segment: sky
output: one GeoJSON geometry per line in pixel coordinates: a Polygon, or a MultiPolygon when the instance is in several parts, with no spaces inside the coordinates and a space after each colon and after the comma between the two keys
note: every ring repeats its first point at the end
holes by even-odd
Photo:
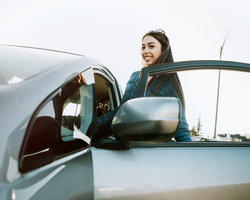
{"type": "MultiPolygon", "coordinates": [[[[20,45],[52,49],[86,55],[94,58],[98,60],[111,70],[124,90],[127,82],[132,72],[142,69],[140,51],[141,39],[146,31],[156,29],[164,29],[170,41],[174,59],[176,61],[199,60],[220,60],[220,49],[227,34],[228,34],[224,47],[222,56],[222,60],[238,61],[243,62],[250,63],[250,14],[249,10],[250,6],[250,1],[246,0],[156,0],[80,0],[45,0],[41,1],[35,0],[0,0],[0,44],[7,44],[20,45]]],[[[194,115],[190,114],[195,106],[191,102],[187,112],[192,125],[195,125],[199,116],[199,111],[194,115]]]]}

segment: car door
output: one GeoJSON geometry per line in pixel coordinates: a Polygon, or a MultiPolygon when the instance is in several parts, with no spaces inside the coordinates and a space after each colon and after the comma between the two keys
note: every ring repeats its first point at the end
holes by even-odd
{"type": "Polygon", "coordinates": [[[149,76],[164,73],[178,72],[184,92],[186,103],[186,115],[190,130],[194,127],[195,133],[211,139],[215,136],[218,141],[182,142],[170,142],[162,144],[153,144],[140,142],[132,142],[129,148],[111,149],[92,149],[94,176],[94,195],[96,199],[248,199],[250,195],[250,176],[248,172],[250,166],[250,162],[247,158],[250,153],[249,133],[250,129],[249,122],[249,115],[250,107],[248,103],[250,99],[248,94],[250,65],[241,63],[218,61],[190,61],[150,67],[144,69],[141,73],[141,77],[137,93],[137,97],[144,97],[146,85],[149,76]],[[196,129],[200,120],[200,132],[196,129]],[[228,134],[232,140],[225,141],[228,134]],[[238,136],[238,140],[234,139],[238,136]]]}

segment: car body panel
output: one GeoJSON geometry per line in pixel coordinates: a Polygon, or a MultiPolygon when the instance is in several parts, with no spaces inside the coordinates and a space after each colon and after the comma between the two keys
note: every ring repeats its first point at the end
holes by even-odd
{"type": "Polygon", "coordinates": [[[93,199],[93,180],[92,159],[91,152],[87,149],[78,153],[65,158],[63,158],[48,165],[32,171],[15,178],[14,180],[9,180],[10,176],[4,185],[2,185],[3,191],[0,190],[1,198],[6,199],[10,199],[11,196],[14,199],[70,199],[82,199],[83,195],[87,199],[93,199]]]}
{"type": "Polygon", "coordinates": [[[247,172],[250,166],[250,162],[246,158],[250,152],[250,148],[240,147],[167,147],[163,148],[159,147],[152,147],[150,148],[132,148],[128,150],[104,150],[98,149],[92,150],[94,171],[95,195],[95,199],[186,199],[185,196],[189,199],[235,199],[236,196],[243,199],[247,199],[250,194],[250,177],[247,172]]]}
{"type": "Polygon", "coordinates": [[[1,66],[0,71],[1,76],[6,78],[12,85],[16,81],[10,82],[14,75],[17,79],[21,79],[16,82],[19,82],[25,80],[37,75],[41,75],[43,72],[48,71],[59,66],[83,57],[85,56],[60,52],[56,51],[36,48],[22,47],[16,46],[0,45],[0,53],[1,55],[0,60],[1,66]],[[9,59],[10,57],[15,59],[9,59]]]}

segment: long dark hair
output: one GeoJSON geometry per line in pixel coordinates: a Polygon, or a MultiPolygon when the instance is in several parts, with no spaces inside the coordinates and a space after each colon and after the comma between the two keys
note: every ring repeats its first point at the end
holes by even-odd
{"type": "MultiPolygon", "coordinates": [[[[166,36],[164,31],[163,30],[161,31],[150,31],[145,34],[142,39],[142,41],[147,36],[151,36],[153,37],[160,42],[161,46],[161,50],[162,52],[159,58],[155,64],[159,64],[168,63],[174,62],[170,45],[168,37],[166,36]]],[[[175,90],[178,95],[177,98],[179,97],[184,108],[185,111],[185,100],[184,95],[180,81],[177,73],[171,73],[169,74],[164,74],[159,76],[160,81],[159,82],[155,89],[152,91],[152,95],[159,89],[160,89],[163,84],[167,81],[170,80],[171,85],[175,90]]],[[[149,81],[147,89],[151,87],[156,78],[157,77],[154,77],[149,81]]]]}

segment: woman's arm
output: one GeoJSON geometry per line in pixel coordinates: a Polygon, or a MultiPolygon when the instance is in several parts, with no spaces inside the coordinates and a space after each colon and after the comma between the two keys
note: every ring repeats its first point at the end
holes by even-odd
{"type": "Polygon", "coordinates": [[[110,125],[112,122],[113,118],[121,105],[130,99],[134,98],[136,91],[138,83],[137,82],[139,71],[137,71],[132,74],[126,86],[125,92],[120,105],[108,113],[106,113],[102,116],[98,117],[97,122],[99,127],[100,126],[110,126],[110,125]]]}
{"type": "Polygon", "coordinates": [[[178,131],[175,137],[175,140],[178,142],[187,142],[192,141],[191,138],[190,132],[188,128],[188,123],[187,125],[185,113],[183,106],[182,107],[182,112],[181,123],[178,131]]]}

